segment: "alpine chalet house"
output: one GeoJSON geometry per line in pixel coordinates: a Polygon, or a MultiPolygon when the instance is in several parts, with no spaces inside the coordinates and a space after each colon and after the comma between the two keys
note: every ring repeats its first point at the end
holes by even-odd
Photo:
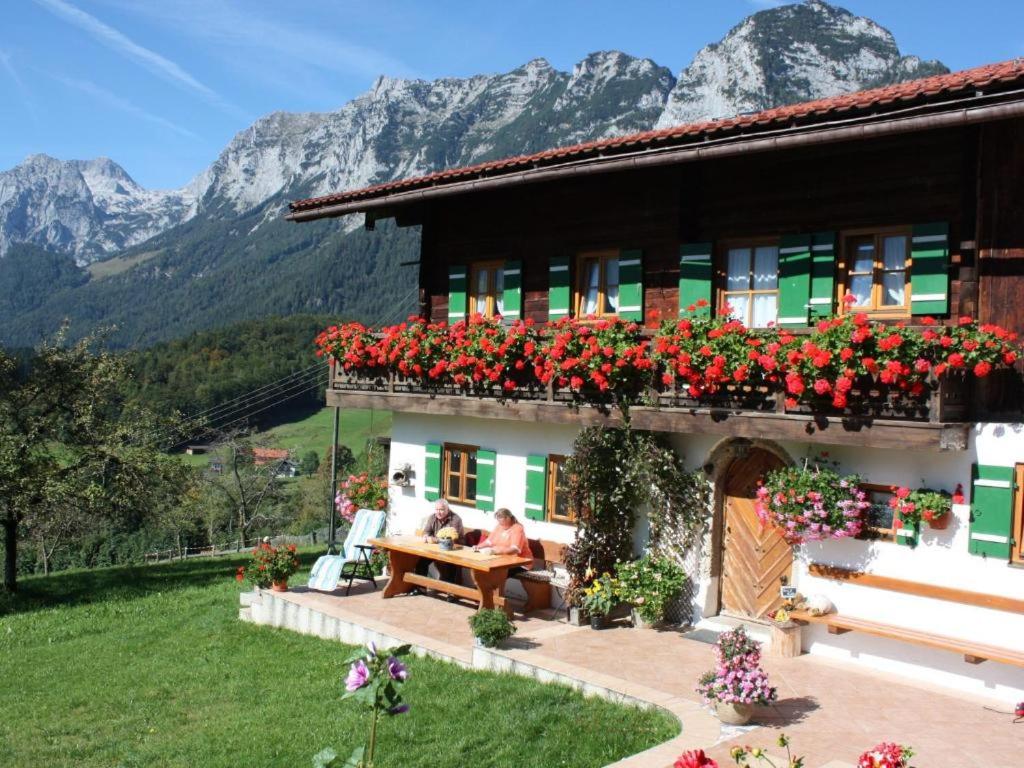
{"type": "MultiPolygon", "coordinates": [[[[694,571],[693,622],[729,615],[756,622],[776,613],[783,584],[835,606],[826,616],[803,616],[802,649],[967,691],[1024,700],[1024,427],[1011,333],[1024,332],[1024,60],[1016,60],[757,113],[591,142],[295,202],[287,217],[297,222],[364,212],[368,229],[381,218],[421,227],[420,313],[432,323],[457,324],[475,315],[567,327],[631,320],[645,358],[655,358],[648,389],[630,410],[632,427],[662,433],[690,467],[703,469],[714,488],[711,530],[694,571]],[[773,468],[836,461],[842,474],[857,474],[871,507],[859,535],[791,543],[757,517],[756,482],[773,468]],[[695,361],[658,335],[682,318],[707,323],[733,316],[753,351],[749,365],[715,357],[695,361]],[[842,333],[875,329],[878,350],[912,346],[905,361],[881,369],[856,349],[825,348],[832,317],[842,333]],[[901,488],[946,489],[953,507],[943,526],[893,512],[901,488]],[[799,375],[811,365],[833,366],[833,357],[871,372],[870,380],[799,375]],[[928,372],[928,386],[888,387],[887,382],[912,380],[919,364],[928,372]],[[707,377],[726,365],[737,385],[707,386],[707,377]],[[754,340],[759,328],[776,340],[766,360],[754,340]],[[982,361],[976,354],[995,349],[999,359],[982,361]],[[758,365],[761,385],[745,386],[758,365]]],[[[520,354],[535,385],[515,381],[487,393],[427,358],[406,376],[363,377],[335,363],[327,405],[394,411],[390,471],[411,471],[408,485],[391,487],[390,531],[412,534],[440,494],[471,526],[490,529],[495,507],[509,507],[538,540],[572,542],[575,517],[561,496],[557,475],[583,425],[619,423],[618,409],[588,405],[587,396],[634,359],[611,360],[586,382],[563,358],[549,367],[533,346],[520,354]]],[[[416,353],[429,357],[429,340],[416,353]]]]}

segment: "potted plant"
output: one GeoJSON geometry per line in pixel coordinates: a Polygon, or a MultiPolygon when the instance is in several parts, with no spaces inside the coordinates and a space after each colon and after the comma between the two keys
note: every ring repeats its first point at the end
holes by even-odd
{"type": "Polygon", "coordinates": [[[482,609],[470,616],[468,620],[478,645],[487,648],[494,648],[499,646],[501,642],[515,633],[516,628],[502,609],[482,609]]]}
{"type": "Polygon", "coordinates": [[[821,540],[856,536],[862,530],[864,513],[870,506],[865,493],[859,487],[859,478],[854,475],[843,477],[832,469],[817,465],[811,467],[806,463],[802,466],[789,466],[769,472],[757,488],[755,505],[756,513],[763,524],[776,527],[787,542],[794,544],[821,540]]]}
{"type": "Polygon", "coordinates": [[[607,624],[607,618],[616,603],[617,587],[615,581],[609,573],[605,573],[595,580],[591,585],[583,590],[582,606],[589,616],[592,629],[604,629],[607,624]]]}
{"type": "Polygon", "coordinates": [[[881,743],[860,755],[857,764],[857,768],[910,768],[909,760],[915,754],[910,748],[894,743],[881,743]]]}
{"type": "Polygon", "coordinates": [[[454,527],[447,526],[437,531],[436,536],[440,550],[450,551],[456,548],[456,542],[459,537],[458,531],[454,527]]]}
{"type": "MultiPolygon", "coordinates": [[[[951,517],[952,497],[948,492],[922,488],[915,490],[905,487],[896,487],[889,503],[904,525],[919,527],[922,521],[928,523],[929,527],[935,530],[942,530],[947,528],[951,517]]],[[[962,500],[962,490],[959,495],[962,500]]]]}
{"type": "Polygon", "coordinates": [[[239,567],[235,577],[240,581],[246,578],[258,587],[262,588],[271,587],[272,591],[287,592],[289,578],[299,569],[300,564],[294,544],[276,548],[266,539],[252,551],[252,559],[248,566],[239,567]]]}
{"type": "Polygon", "coordinates": [[[723,723],[737,725],[749,722],[753,713],[753,704],[769,704],[776,699],[777,690],[769,685],[767,675],[760,665],[760,646],[747,635],[742,626],[734,630],[722,633],[715,645],[716,668],[701,676],[696,691],[700,693],[708,705],[713,705],[719,718],[723,723]]]}
{"type": "Polygon", "coordinates": [[[686,576],[681,566],[667,557],[646,555],[640,559],[619,564],[616,570],[616,583],[620,599],[629,604],[632,608],[634,626],[645,626],[655,624],[663,620],[668,606],[680,593],[686,580],[686,576]]]}

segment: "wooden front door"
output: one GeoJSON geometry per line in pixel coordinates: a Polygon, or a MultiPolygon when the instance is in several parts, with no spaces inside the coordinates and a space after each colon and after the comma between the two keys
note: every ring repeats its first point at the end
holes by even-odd
{"type": "Polygon", "coordinates": [[[792,549],[774,528],[763,528],[756,514],[754,501],[757,482],[766,472],[784,465],[773,453],[753,448],[747,456],[735,459],[727,470],[724,493],[722,546],[721,612],[755,619],[768,616],[781,605],[780,586],[790,581],[792,568],[792,549]]]}

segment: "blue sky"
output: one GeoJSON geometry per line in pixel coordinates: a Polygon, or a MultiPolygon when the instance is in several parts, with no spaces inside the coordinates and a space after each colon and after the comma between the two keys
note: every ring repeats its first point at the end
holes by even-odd
{"type": "MultiPolygon", "coordinates": [[[[538,56],[565,70],[592,50],[616,49],[650,58],[678,73],[702,45],[717,40],[749,13],[778,4],[772,0],[631,0],[513,0],[509,2],[446,0],[402,0],[291,2],[268,0],[21,0],[5,3],[0,46],[0,169],[11,167],[33,152],[44,152],[63,159],[111,156],[145,187],[179,187],[212,162],[228,140],[258,117],[274,110],[321,111],[334,109],[367,89],[378,74],[426,78],[506,71],[538,56]]],[[[1013,0],[848,0],[838,3],[891,29],[904,52],[939,59],[956,69],[1024,55],[1024,2],[1013,0]]]]}

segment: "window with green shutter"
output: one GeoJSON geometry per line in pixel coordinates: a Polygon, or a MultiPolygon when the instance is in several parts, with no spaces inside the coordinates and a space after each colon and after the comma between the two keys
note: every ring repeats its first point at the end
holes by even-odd
{"type": "Polygon", "coordinates": [[[835,283],[836,273],[836,234],[832,232],[820,232],[812,235],[811,277],[810,282],[810,314],[812,320],[831,316],[834,312],[835,283]]]}
{"type": "Polygon", "coordinates": [[[944,315],[949,313],[949,260],[948,223],[914,224],[912,238],[911,261],[911,314],[916,315],[944,315]]]}
{"type": "Polygon", "coordinates": [[[619,292],[617,314],[619,318],[639,322],[643,320],[643,283],[642,250],[623,250],[619,252],[618,262],[619,292]]]}
{"type": "Polygon", "coordinates": [[[549,264],[549,286],[548,290],[549,304],[548,316],[551,321],[559,320],[570,315],[571,288],[570,277],[570,262],[569,257],[551,257],[549,264]]]}
{"type": "Polygon", "coordinates": [[[692,305],[695,309],[694,315],[709,315],[712,298],[712,243],[698,243],[684,244],[680,247],[679,278],[679,315],[688,314],[688,308],[692,305]],[[697,307],[699,301],[704,305],[697,307]]]}
{"type": "Polygon", "coordinates": [[[476,508],[485,511],[495,511],[495,486],[496,452],[480,448],[476,453],[476,508]]]}
{"type": "Polygon", "coordinates": [[[425,466],[423,490],[426,500],[435,501],[440,498],[441,484],[441,461],[442,445],[437,443],[427,443],[425,447],[425,466]]]}
{"type": "Polygon", "coordinates": [[[449,267],[449,295],[448,320],[453,323],[466,318],[467,306],[467,269],[465,265],[454,265],[449,267]]]}
{"type": "Polygon", "coordinates": [[[809,317],[809,305],[811,294],[811,235],[785,235],[780,239],[779,256],[779,296],[778,325],[782,327],[799,327],[808,325],[809,317]]]}
{"type": "Polygon", "coordinates": [[[529,455],[527,459],[526,474],[525,516],[531,520],[543,521],[546,517],[547,473],[547,455],[529,455]]]}
{"type": "Polygon", "coordinates": [[[512,319],[522,318],[522,263],[517,260],[510,260],[505,262],[503,272],[503,300],[500,314],[504,317],[512,319]]]}
{"type": "Polygon", "coordinates": [[[972,472],[971,512],[968,549],[971,554],[995,557],[1001,559],[1009,559],[1011,551],[1015,471],[1013,467],[973,465],[972,472]]]}

